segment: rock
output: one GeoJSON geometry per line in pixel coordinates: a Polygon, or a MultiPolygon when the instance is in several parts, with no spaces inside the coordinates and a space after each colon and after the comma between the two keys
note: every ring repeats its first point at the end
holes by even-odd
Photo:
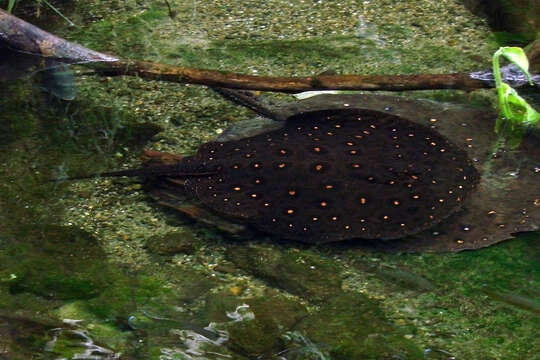
{"type": "Polygon", "coordinates": [[[275,246],[239,246],[229,248],[226,254],[227,258],[238,267],[266,281],[272,286],[285,290],[293,294],[315,301],[320,301],[341,291],[341,283],[340,268],[334,263],[311,251],[298,251],[294,249],[281,249],[275,246]]]}
{"type": "Polygon", "coordinates": [[[295,329],[301,333],[314,344],[326,344],[332,360],[369,359],[423,359],[423,352],[403,336],[406,334],[400,332],[389,324],[377,304],[361,294],[355,293],[343,293],[325,302],[317,313],[303,319],[295,329]]]}
{"type": "Polygon", "coordinates": [[[13,262],[4,264],[14,276],[9,285],[9,291],[13,294],[27,292],[50,299],[70,300],[77,299],[88,299],[98,296],[111,282],[111,272],[107,263],[105,254],[93,236],[86,232],[77,228],[52,225],[48,225],[37,229],[29,229],[25,235],[25,242],[10,244],[8,249],[9,259],[13,262]]]}
{"type": "Polygon", "coordinates": [[[229,338],[228,347],[232,350],[251,358],[255,358],[267,354],[279,351],[283,345],[281,335],[290,329],[308,314],[304,306],[295,301],[275,292],[268,292],[266,296],[249,299],[242,299],[230,296],[226,291],[225,293],[212,295],[208,298],[204,314],[208,317],[207,321],[217,322],[229,332],[229,338]]]}

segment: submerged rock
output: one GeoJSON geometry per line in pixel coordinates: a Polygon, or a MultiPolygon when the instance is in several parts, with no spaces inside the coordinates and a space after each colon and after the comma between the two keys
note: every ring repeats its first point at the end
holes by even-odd
{"type": "Polygon", "coordinates": [[[272,246],[244,246],[229,248],[225,256],[239,268],[257,277],[266,281],[272,286],[285,290],[293,294],[315,301],[320,301],[341,291],[341,271],[337,264],[309,251],[298,252],[293,249],[285,251],[272,246]]]}
{"type": "Polygon", "coordinates": [[[93,236],[86,232],[77,228],[52,225],[45,225],[39,228],[26,229],[25,243],[11,242],[8,246],[9,262],[4,263],[13,275],[13,279],[9,283],[9,289],[12,294],[28,292],[47,298],[67,300],[76,299],[89,299],[97,296],[110,285],[111,275],[105,254],[93,236]]]}
{"type": "Polygon", "coordinates": [[[326,301],[317,313],[310,316],[301,321],[294,329],[306,334],[313,343],[327,344],[332,360],[369,359],[409,359],[423,359],[423,353],[410,341],[404,337],[404,333],[389,324],[377,304],[363,295],[356,293],[343,293],[326,301]]]}

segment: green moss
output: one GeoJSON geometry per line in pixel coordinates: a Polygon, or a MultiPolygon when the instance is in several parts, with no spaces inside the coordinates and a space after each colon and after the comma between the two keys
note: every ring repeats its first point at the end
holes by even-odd
{"type": "Polygon", "coordinates": [[[405,333],[391,327],[379,307],[372,301],[360,294],[345,293],[331,299],[321,306],[320,311],[303,320],[296,329],[304,334],[315,343],[328,345],[332,359],[390,359],[394,358],[417,359],[423,359],[423,353],[414,344],[403,337],[405,333]]]}
{"type": "Polygon", "coordinates": [[[378,47],[374,41],[350,36],[336,36],[332,37],[291,40],[260,40],[254,41],[222,40],[214,41],[202,47],[182,45],[173,50],[164,49],[166,56],[181,65],[202,68],[225,68],[234,71],[246,72],[246,68],[265,69],[257,74],[296,75],[313,75],[329,69],[335,70],[339,73],[378,74],[436,72],[444,67],[451,67],[455,72],[474,68],[474,62],[457,49],[428,42],[415,47],[378,47]]]}
{"type": "Polygon", "coordinates": [[[12,141],[21,137],[29,136],[34,130],[36,126],[36,118],[32,104],[32,91],[28,81],[20,80],[5,86],[3,82],[0,91],[0,107],[2,111],[0,114],[0,146],[4,147],[12,141]]]}
{"type": "MultiPolygon", "coordinates": [[[[469,251],[453,254],[385,255],[377,255],[376,259],[384,264],[392,264],[404,267],[425,278],[433,284],[434,289],[428,292],[396,292],[384,278],[379,285],[377,280],[369,278],[369,293],[384,299],[385,309],[392,309],[392,318],[397,322],[403,324],[413,323],[415,329],[411,331],[417,342],[449,351],[454,355],[469,359],[480,360],[490,356],[494,358],[507,358],[532,357],[537,350],[535,334],[537,326],[537,316],[530,312],[489,297],[482,290],[485,285],[534,298],[540,294],[540,270],[538,266],[540,250],[540,237],[538,233],[520,234],[518,239],[476,251],[469,251]],[[504,334],[512,334],[511,338],[504,334]]],[[[361,254],[357,252],[351,253],[357,263],[363,263],[361,254]]],[[[372,260],[373,254],[365,254],[372,260]]]]}
{"type": "Polygon", "coordinates": [[[12,294],[28,292],[48,298],[63,299],[87,299],[97,296],[108,284],[109,276],[107,266],[104,262],[104,255],[92,236],[77,229],[54,226],[47,226],[36,230],[28,229],[26,233],[18,233],[25,237],[25,244],[20,244],[15,241],[10,243],[5,250],[4,263],[16,277],[9,282],[9,289],[12,294]]]}
{"type": "Polygon", "coordinates": [[[135,55],[139,57],[144,56],[149,56],[152,51],[153,46],[149,38],[149,36],[158,21],[168,17],[167,12],[151,6],[150,8],[140,13],[118,21],[114,19],[104,19],[93,24],[90,28],[86,27],[81,28],[69,33],[66,37],[69,39],[76,39],[85,46],[94,50],[107,52],[113,50],[115,55],[129,58],[135,55]]]}

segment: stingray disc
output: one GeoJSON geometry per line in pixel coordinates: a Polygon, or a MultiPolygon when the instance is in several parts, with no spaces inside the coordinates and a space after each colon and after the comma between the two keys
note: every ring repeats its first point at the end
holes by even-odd
{"type": "Polygon", "coordinates": [[[286,238],[311,243],[321,243],[355,238],[376,239],[393,239],[416,233],[435,225],[458,209],[479,180],[479,175],[464,152],[441,135],[429,128],[396,116],[368,110],[331,110],[304,113],[289,118],[283,128],[237,141],[208,143],[201,146],[197,154],[184,161],[204,164],[219,171],[214,175],[188,179],[186,185],[205,205],[223,215],[247,221],[263,231],[286,238]]]}

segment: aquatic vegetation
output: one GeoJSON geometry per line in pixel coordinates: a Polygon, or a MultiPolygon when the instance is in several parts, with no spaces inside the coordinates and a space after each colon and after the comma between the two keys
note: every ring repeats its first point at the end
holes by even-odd
{"type": "Polygon", "coordinates": [[[510,142],[514,145],[519,144],[519,139],[522,135],[525,128],[536,124],[540,119],[540,114],[531,106],[508,84],[502,81],[499,59],[502,56],[518,67],[527,77],[532,86],[531,76],[528,71],[529,65],[527,57],[522,49],[518,47],[502,47],[493,54],[493,72],[495,80],[499,104],[500,115],[497,119],[495,127],[495,131],[509,137],[510,142]]]}

